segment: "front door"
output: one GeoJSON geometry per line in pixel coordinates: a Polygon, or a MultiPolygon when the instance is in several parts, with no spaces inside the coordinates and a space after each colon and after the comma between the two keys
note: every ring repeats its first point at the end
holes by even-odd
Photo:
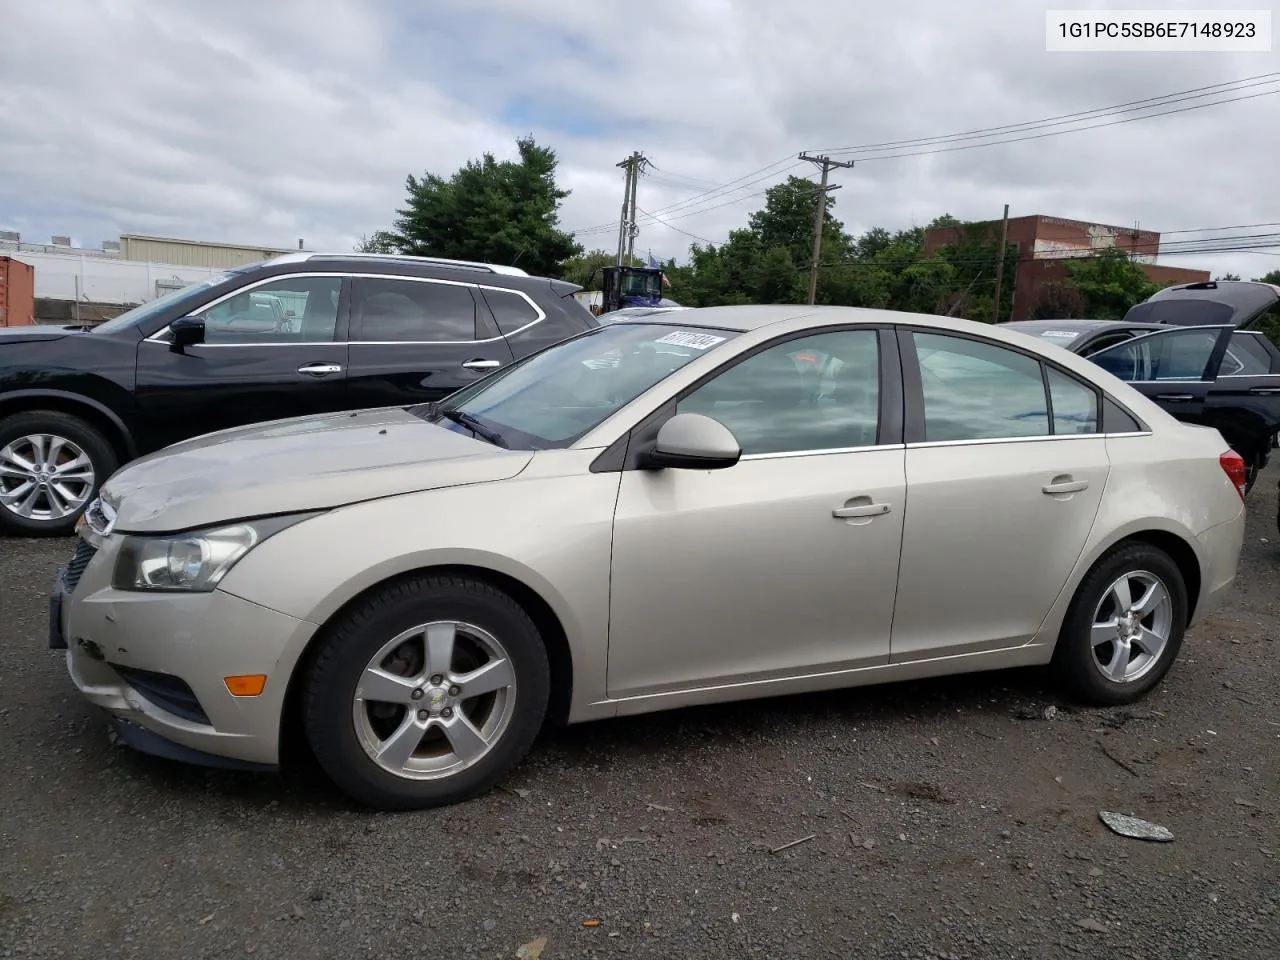
{"type": "Polygon", "coordinates": [[[906,513],[897,601],[892,634],[893,663],[1019,646],[1033,639],[1082,552],[1095,518],[1110,469],[1106,442],[1100,431],[1099,394],[1093,387],[1052,366],[1022,352],[967,337],[919,331],[902,333],[903,370],[918,370],[918,386],[907,390],[906,513]]]}
{"type": "Polygon", "coordinates": [[[512,362],[513,355],[506,341],[496,329],[474,285],[451,281],[356,276],[352,281],[352,317],[350,395],[354,408],[434,402],[512,362]]]}
{"type": "Polygon", "coordinates": [[[347,404],[346,380],[347,346],[341,324],[343,277],[335,275],[295,275],[265,282],[223,297],[195,314],[205,321],[205,341],[176,352],[161,338],[147,338],[138,344],[136,398],[144,431],[144,447],[153,449],[204,433],[269,420],[342,410],[347,404]]]}
{"type": "MultiPolygon", "coordinates": [[[[879,332],[863,327],[784,341],[735,364],[678,401],[677,412],[699,412],[723,422],[737,437],[745,454],[736,466],[722,470],[624,471],[614,518],[607,695],[618,698],[887,663],[905,503],[904,451],[879,435],[882,391],[879,332]]],[[[888,396],[899,396],[894,380],[888,396]]]]}
{"type": "Polygon", "coordinates": [[[1092,355],[1089,359],[1147,396],[1179,420],[1191,423],[1205,423],[1205,403],[1235,328],[1227,325],[1209,326],[1180,326],[1138,337],[1092,355]]]}

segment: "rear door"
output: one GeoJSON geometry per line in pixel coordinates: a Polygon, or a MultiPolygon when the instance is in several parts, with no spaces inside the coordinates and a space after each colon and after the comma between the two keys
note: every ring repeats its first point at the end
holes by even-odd
{"type": "Polygon", "coordinates": [[[1218,415],[1230,418],[1251,434],[1262,432],[1269,436],[1280,430],[1280,354],[1264,336],[1255,332],[1235,331],[1207,399],[1207,416],[1218,415]]]}
{"type": "Polygon", "coordinates": [[[1212,387],[1235,328],[1227,325],[1192,327],[1176,327],[1135,338],[1090,356],[1090,360],[1149,397],[1177,418],[1189,423],[1204,423],[1206,399],[1212,387]]]}
{"type": "Polygon", "coordinates": [[[436,279],[356,275],[351,282],[351,326],[349,395],[352,408],[409,404],[436,401],[513,361],[512,351],[498,330],[475,284],[436,279]]]}

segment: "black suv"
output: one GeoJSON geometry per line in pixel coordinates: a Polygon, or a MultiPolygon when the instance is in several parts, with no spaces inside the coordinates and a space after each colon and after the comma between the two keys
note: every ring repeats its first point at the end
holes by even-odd
{"type": "Polygon", "coordinates": [[[0,329],[0,531],[27,536],[68,534],[102,482],[123,462],[193,436],[246,424],[295,416],[437,400],[518,359],[600,323],[573,295],[581,286],[532,276],[517,268],[430,258],[296,253],[235,269],[149,302],[96,327],[33,327],[0,329]]]}

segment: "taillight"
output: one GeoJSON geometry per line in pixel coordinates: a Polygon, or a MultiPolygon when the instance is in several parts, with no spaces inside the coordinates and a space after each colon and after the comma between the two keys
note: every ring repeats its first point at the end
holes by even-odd
{"type": "Polygon", "coordinates": [[[1237,490],[1241,500],[1245,499],[1247,480],[1247,468],[1243,457],[1232,449],[1221,454],[1219,459],[1221,467],[1237,490]]]}

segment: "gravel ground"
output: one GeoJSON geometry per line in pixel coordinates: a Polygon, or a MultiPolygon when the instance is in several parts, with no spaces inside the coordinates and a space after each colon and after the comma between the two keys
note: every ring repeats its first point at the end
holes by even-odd
{"type": "Polygon", "coordinates": [[[527,943],[526,956],[948,958],[1271,958],[1280,957],[1280,705],[1274,681],[1280,649],[1280,543],[1274,526],[1278,469],[1271,469],[1250,496],[1251,523],[1239,580],[1229,600],[1195,627],[1167,683],[1134,710],[1081,710],[1057,699],[1035,670],[684,711],[550,733],[502,790],[466,805],[423,814],[381,815],[357,810],[310,772],[279,777],[205,771],[136,755],[109,741],[104,720],[72,694],[59,656],[45,649],[45,590],[69,552],[68,541],[0,543],[0,957],[511,958],[527,943]],[[1150,843],[1112,835],[1097,817],[1101,809],[1131,813],[1170,827],[1174,843],[1150,843]]]}

